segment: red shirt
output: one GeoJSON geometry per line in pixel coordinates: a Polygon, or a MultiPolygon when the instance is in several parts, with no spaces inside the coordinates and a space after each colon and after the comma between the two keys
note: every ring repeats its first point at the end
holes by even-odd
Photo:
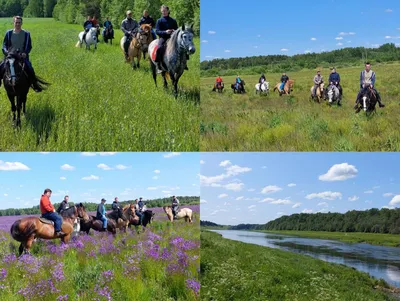
{"type": "Polygon", "coordinates": [[[54,207],[51,203],[47,195],[43,195],[41,196],[40,205],[40,209],[43,215],[44,214],[48,212],[52,212],[54,211],[54,207]]]}
{"type": "Polygon", "coordinates": [[[222,78],[220,77],[219,76],[216,80],[216,82],[221,83],[222,82],[222,78]]]}

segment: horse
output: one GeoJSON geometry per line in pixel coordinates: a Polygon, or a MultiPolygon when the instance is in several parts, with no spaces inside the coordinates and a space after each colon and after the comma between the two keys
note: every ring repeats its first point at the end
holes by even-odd
{"type": "Polygon", "coordinates": [[[105,29],[103,35],[103,39],[105,43],[108,43],[109,40],[111,45],[112,45],[113,35],[113,27],[114,26],[110,25],[106,28],[105,29]]]}
{"type": "Polygon", "coordinates": [[[375,108],[377,101],[377,96],[374,90],[370,87],[366,90],[362,91],[361,96],[362,102],[356,109],[356,113],[358,113],[361,109],[362,108],[366,113],[368,115],[373,112],[375,112],[376,108],[375,108]]]}
{"type": "Polygon", "coordinates": [[[135,213],[134,204],[127,204],[129,205],[125,205],[122,209],[118,211],[118,217],[115,216],[115,211],[113,211],[105,216],[108,218],[113,219],[116,223],[116,228],[120,229],[120,231],[122,231],[126,232],[126,231],[128,227],[130,218],[135,215],[135,213]]]}
{"type": "MultiPolygon", "coordinates": [[[[27,96],[31,83],[26,72],[25,59],[21,57],[18,52],[10,51],[5,60],[3,67],[5,70],[3,78],[4,86],[8,97],[11,104],[11,110],[13,114],[13,122],[17,127],[21,127],[21,109],[25,116],[26,110],[26,106],[27,96]]],[[[45,81],[37,76],[35,80],[36,80],[41,90],[45,90],[50,84],[45,81]]]]}
{"type": "MultiPolygon", "coordinates": [[[[97,49],[98,36],[98,32],[96,27],[91,27],[87,33],[85,38],[86,50],[90,50],[90,47],[93,43],[94,45],[94,49],[97,49]]],[[[84,31],[81,31],[78,36],[79,40],[76,45],[76,47],[82,47],[83,41],[84,43],[83,39],[84,31]]]]}
{"type": "MultiPolygon", "coordinates": [[[[186,222],[192,223],[192,216],[193,214],[191,209],[187,208],[181,208],[176,215],[176,219],[180,219],[184,218],[186,222]]],[[[174,219],[171,206],[164,206],[163,209],[167,216],[170,221],[173,222],[174,219]]]]}
{"type": "Polygon", "coordinates": [[[234,93],[245,93],[245,87],[244,89],[245,83],[244,79],[243,81],[242,79],[241,83],[238,84],[238,88],[236,85],[236,83],[232,84],[231,87],[234,93]]]}
{"type": "Polygon", "coordinates": [[[224,88],[224,84],[222,83],[214,83],[213,89],[212,90],[213,92],[218,91],[220,93],[222,93],[224,88]]]}
{"type": "MultiPolygon", "coordinates": [[[[135,33],[130,43],[128,50],[128,56],[126,62],[131,62],[133,68],[140,67],[141,52],[147,51],[148,47],[152,40],[151,27],[146,24],[141,25],[142,30],[135,33]],[[137,65],[135,62],[135,57],[137,60],[137,65]]],[[[126,36],[123,36],[120,42],[120,46],[124,54],[124,44],[126,40],[126,36]]]]}
{"type": "Polygon", "coordinates": [[[312,86],[310,90],[311,92],[311,99],[320,103],[323,98],[325,94],[324,85],[324,83],[320,83],[316,89],[316,97],[313,96],[314,86],[312,86]]]}
{"type": "MultiPolygon", "coordinates": [[[[195,53],[196,50],[193,41],[193,30],[191,25],[187,29],[184,24],[182,27],[174,31],[171,36],[164,45],[165,53],[162,57],[161,69],[160,71],[162,75],[164,83],[164,87],[167,88],[168,86],[166,78],[166,74],[168,73],[174,87],[174,91],[175,99],[178,95],[178,83],[187,65],[187,54],[191,55],[195,53]]],[[[155,61],[156,59],[156,53],[158,46],[158,38],[150,43],[149,48],[151,70],[156,87],[157,87],[157,69],[155,61]]]]}
{"type": "Polygon", "coordinates": [[[327,89],[326,93],[328,100],[329,105],[332,105],[333,103],[333,102],[337,101],[337,103],[339,106],[341,105],[340,100],[340,93],[338,88],[334,85],[329,85],[327,89]]]}
{"type": "Polygon", "coordinates": [[[281,83],[277,83],[273,91],[278,90],[278,91],[281,97],[284,94],[289,94],[293,91],[294,81],[295,80],[288,80],[285,84],[283,90],[280,90],[281,83]]]}
{"type": "MultiPolygon", "coordinates": [[[[95,216],[90,215],[89,220],[85,220],[87,221],[81,219],[80,224],[80,231],[85,232],[89,235],[90,229],[101,232],[103,231],[103,222],[95,217],[95,216]]],[[[107,231],[113,234],[116,234],[116,230],[117,226],[115,220],[108,218],[107,221],[107,231]]]]}
{"type": "MultiPolygon", "coordinates": [[[[150,224],[154,217],[155,213],[152,212],[152,210],[144,210],[143,213],[142,224],[143,228],[146,228],[147,225],[150,224]]],[[[140,225],[139,222],[139,218],[135,213],[135,215],[134,217],[130,217],[128,227],[130,228],[132,225],[136,227],[136,228],[140,225]]]]}
{"type": "Polygon", "coordinates": [[[79,204],[62,211],[63,222],[62,225],[62,230],[66,235],[61,237],[55,235],[54,222],[38,217],[28,217],[15,221],[11,227],[10,232],[12,237],[19,242],[21,242],[19,249],[19,256],[23,253],[30,253],[30,249],[35,238],[50,239],[55,239],[60,238],[63,243],[68,243],[74,228],[74,223],[77,218],[83,218],[87,220],[88,216],[82,204],[79,204]]]}
{"type": "Polygon", "coordinates": [[[260,87],[260,83],[259,83],[255,85],[256,91],[256,95],[259,91],[260,95],[264,92],[267,96],[269,93],[269,82],[264,81],[262,85],[261,86],[261,90],[260,87]]]}
{"type": "Polygon", "coordinates": [[[147,36],[147,40],[145,44],[143,45],[142,50],[143,55],[143,59],[146,59],[146,53],[148,52],[148,48],[150,44],[153,40],[154,39],[151,30],[152,32],[152,28],[151,25],[147,24],[142,24],[141,27],[142,32],[144,32],[147,36]]]}

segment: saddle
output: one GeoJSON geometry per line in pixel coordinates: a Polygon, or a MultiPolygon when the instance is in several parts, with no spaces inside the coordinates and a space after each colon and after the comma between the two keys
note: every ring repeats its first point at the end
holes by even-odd
{"type": "MultiPolygon", "coordinates": [[[[39,217],[39,221],[45,224],[49,224],[53,226],[54,226],[54,222],[43,217],[39,217]]],[[[62,222],[63,224],[63,219],[62,222]]]]}

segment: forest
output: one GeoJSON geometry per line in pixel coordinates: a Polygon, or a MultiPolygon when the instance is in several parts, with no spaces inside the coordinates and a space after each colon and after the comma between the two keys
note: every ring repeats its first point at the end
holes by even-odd
{"type": "MultiPolygon", "coordinates": [[[[40,211],[39,204],[31,208],[16,209],[14,208],[4,209],[0,210],[0,216],[28,215],[38,214],[42,213],[40,211]]],[[[159,199],[144,200],[145,205],[149,208],[166,206],[170,206],[172,202],[172,198],[157,198],[159,199]]],[[[181,205],[197,204],[201,203],[199,197],[195,196],[177,196],[178,199],[181,205]]],[[[96,211],[98,203],[82,202],[86,209],[86,211],[96,211]]],[[[107,201],[105,205],[106,210],[111,210],[111,206],[114,199],[106,199],[107,201]]],[[[122,207],[126,205],[134,202],[134,200],[125,201],[119,202],[122,207]]],[[[69,202],[69,206],[80,203],[79,200],[75,202],[69,202]]],[[[53,203],[56,210],[61,202],[53,203]]]]}
{"type": "Polygon", "coordinates": [[[232,75],[236,75],[239,69],[242,75],[260,74],[265,72],[276,73],[288,72],[289,71],[293,72],[305,69],[328,68],[332,67],[341,68],[345,67],[358,66],[368,61],[372,64],[392,62],[400,60],[400,48],[393,44],[388,43],[380,46],[379,48],[366,48],[362,47],[348,48],[341,49],[328,52],[300,54],[292,56],[280,55],[276,55],[256,56],[240,58],[219,59],[207,60],[201,62],[201,76],[206,77],[221,75],[221,76],[232,75]]]}
{"type": "MultiPolygon", "coordinates": [[[[283,216],[265,224],[240,224],[236,226],[230,226],[229,230],[284,230],[307,231],[349,232],[379,233],[400,234],[400,208],[392,209],[381,209],[373,208],[365,211],[352,210],[345,213],[319,213],[311,214],[301,213],[288,216],[283,216]]],[[[220,227],[220,225],[203,221],[202,224],[207,223],[207,226],[220,227]]]]}
{"type": "Polygon", "coordinates": [[[20,15],[24,17],[52,17],[61,22],[73,24],[82,24],[86,20],[87,16],[94,16],[103,24],[106,17],[109,17],[113,24],[119,26],[124,18],[127,10],[132,10],[134,19],[138,21],[141,17],[144,9],[147,9],[155,21],[161,16],[160,9],[162,4],[168,5],[171,12],[171,16],[177,20],[178,26],[185,24],[193,24],[195,32],[198,35],[200,31],[200,0],[167,0],[163,1],[159,0],[29,0],[0,0],[0,17],[11,17],[16,15],[20,15]]]}

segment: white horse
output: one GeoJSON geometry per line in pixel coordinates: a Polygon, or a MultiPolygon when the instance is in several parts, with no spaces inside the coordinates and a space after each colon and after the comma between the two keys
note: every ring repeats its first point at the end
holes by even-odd
{"type": "Polygon", "coordinates": [[[255,85],[256,91],[256,95],[259,91],[261,96],[262,91],[263,92],[267,94],[269,94],[269,82],[264,81],[262,85],[261,86],[261,90],[260,87],[260,83],[258,83],[255,85]]]}
{"type": "Polygon", "coordinates": [[[342,105],[340,103],[340,94],[339,90],[336,86],[332,85],[330,85],[327,90],[327,93],[330,106],[334,101],[337,101],[338,105],[342,105]]]}
{"type": "MultiPolygon", "coordinates": [[[[94,44],[94,49],[97,49],[97,30],[95,27],[91,27],[93,28],[90,28],[86,35],[85,39],[86,49],[89,50],[91,45],[94,44]]],[[[84,31],[81,31],[78,36],[79,40],[76,45],[76,47],[82,47],[83,41],[84,43],[83,39],[84,31]]]]}
{"type": "MultiPolygon", "coordinates": [[[[187,208],[181,208],[176,215],[176,219],[180,219],[184,218],[186,222],[192,223],[192,216],[193,214],[191,209],[187,208]]],[[[168,206],[164,206],[163,208],[168,217],[171,222],[173,222],[174,218],[173,219],[172,207],[168,206]]]]}

